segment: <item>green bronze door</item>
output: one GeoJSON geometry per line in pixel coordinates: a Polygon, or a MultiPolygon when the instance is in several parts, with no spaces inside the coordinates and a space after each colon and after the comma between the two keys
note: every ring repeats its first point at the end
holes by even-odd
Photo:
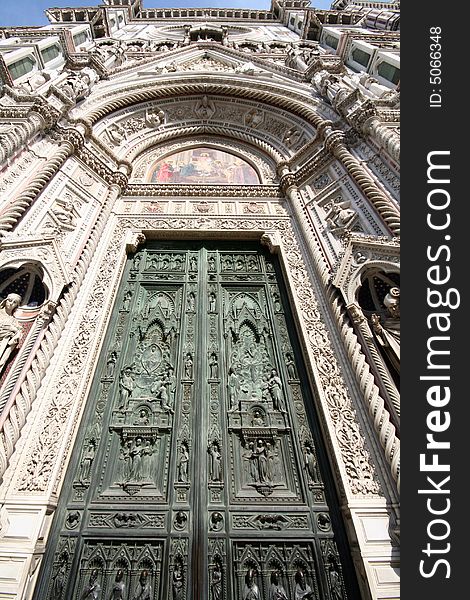
{"type": "Polygon", "coordinates": [[[328,468],[315,419],[313,403],[277,260],[259,246],[250,244],[151,242],[128,261],[55,518],[35,596],[35,600],[286,600],[315,599],[336,600],[358,597],[328,468]]]}

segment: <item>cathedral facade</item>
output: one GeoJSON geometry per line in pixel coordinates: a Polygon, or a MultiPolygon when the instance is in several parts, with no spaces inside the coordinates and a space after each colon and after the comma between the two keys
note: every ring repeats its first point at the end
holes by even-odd
{"type": "Polygon", "coordinates": [[[334,2],[330,10],[317,10],[306,0],[273,0],[270,10],[145,8],[141,0],[106,0],[98,7],[48,9],[48,27],[0,28],[0,598],[21,600],[301,600],[393,599],[399,597],[399,467],[400,279],[399,256],[399,3],[334,2]]]}

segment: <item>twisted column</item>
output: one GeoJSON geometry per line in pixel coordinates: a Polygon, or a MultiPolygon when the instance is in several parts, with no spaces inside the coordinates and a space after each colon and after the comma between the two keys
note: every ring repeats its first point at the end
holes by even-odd
{"type": "Polygon", "coordinates": [[[65,161],[74,152],[74,145],[68,140],[62,142],[56,149],[54,153],[47,159],[47,163],[41,168],[19,193],[14,195],[2,210],[0,214],[0,237],[6,232],[12,230],[46,185],[57,172],[65,161]]]}
{"type": "Polygon", "coordinates": [[[351,177],[366,197],[375,208],[393,235],[400,236],[400,217],[399,210],[392,201],[377,185],[358,160],[353,156],[344,143],[344,135],[341,131],[336,131],[328,127],[325,133],[325,148],[329,151],[344,165],[351,177]]]}
{"type": "Polygon", "coordinates": [[[46,124],[44,119],[36,112],[32,112],[26,120],[16,125],[12,130],[7,132],[0,137],[0,165],[13,155],[18,150],[26,145],[40,130],[44,129],[46,124]]]}

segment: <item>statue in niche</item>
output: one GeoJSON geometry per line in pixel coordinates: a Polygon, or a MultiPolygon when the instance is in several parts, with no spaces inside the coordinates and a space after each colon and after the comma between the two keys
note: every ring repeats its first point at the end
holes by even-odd
{"type": "Polygon", "coordinates": [[[269,442],[267,440],[266,444],[267,470],[268,481],[272,483],[279,478],[279,457],[278,452],[275,451],[275,447],[269,442]]]}
{"type": "Polygon", "coordinates": [[[297,377],[296,372],[295,364],[291,354],[286,352],[285,356],[286,362],[286,366],[288,374],[289,379],[294,379],[297,377]]]}
{"type": "Polygon", "coordinates": [[[120,569],[117,573],[112,587],[111,594],[109,597],[109,600],[126,600],[124,595],[125,591],[125,585],[123,580],[124,576],[124,571],[120,569]]]}
{"type": "Polygon", "coordinates": [[[132,395],[135,385],[134,379],[134,375],[132,367],[125,367],[121,372],[119,380],[119,410],[124,411],[128,409],[129,400],[132,395]]]}
{"type": "Polygon", "coordinates": [[[172,582],[173,600],[183,600],[184,583],[182,566],[179,560],[175,564],[173,573],[172,578],[172,582]]]}
{"type": "Polygon", "coordinates": [[[195,310],[195,296],[193,292],[190,292],[188,296],[188,311],[190,312],[194,312],[195,310]]]}
{"type": "Polygon", "coordinates": [[[267,452],[267,448],[264,442],[260,439],[257,444],[254,450],[256,456],[257,464],[258,479],[259,483],[270,483],[269,472],[268,457],[267,452]]]}
{"type": "Polygon", "coordinates": [[[96,444],[94,440],[90,439],[83,453],[82,459],[80,465],[79,477],[78,478],[81,483],[85,482],[90,480],[91,470],[92,464],[95,456],[96,450],[96,444]]]}
{"type": "Polygon", "coordinates": [[[208,450],[210,457],[210,480],[213,482],[221,482],[221,460],[222,456],[220,452],[220,448],[218,442],[214,440],[212,444],[209,446],[208,450]]]}
{"type": "Polygon", "coordinates": [[[130,479],[134,481],[140,481],[143,479],[142,466],[142,453],[143,447],[141,438],[137,438],[134,443],[129,452],[130,458],[130,479]]]}
{"type": "Polygon", "coordinates": [[[219,560],[216,560],[214,567],[212,571],[211,586],[211,600],[222,600],[222,569],[219,560]]]}
{"type": "Polygon", "coordinates": [[[244,453],[243,458],[248,464],[248,476],[252,483],[256,483],[259,479],[258,472],[258,455],[256,451],[255,452],[255,447],[254,442],[248,442],[248,450],[244,453]]]}
{"type": "Polygon", "coordinates": [[[207,120],[212,118],[216,110],[214,102],[205,95],[200,99],[198,101],[195,107],[194,112],[199,118],[207,120]]]}
{"type": "Polygon", "coordinates": [[[233,412],[239,409],[238,395],[240,390],[240,384],[239,379],[233,367],[230,367],[228,377],[228,384],[227,382],[228,390],[229,401],[230,407],[229,412],[233,412]]]}
{"type": "Polygon", "coordinates": [[[106,366],[106,378],[112,378],[114,374],[114,370],[118,359],[118,354],[116,350],[117,349],[112,349],[108,354],[108,356],[106,366]]]}
{"type": "Polygon", "coordinates": [[[295,588],[295,600],[314,600],[315,597],[310,586],[307,584],[304,573],[300,569],[296,572],[295,579],[296,583],[295,588]]]}
{"type": "Polygon", "coordinates": [[[379,315],[375,314],[371,315],[372,327],[378,343],[384,350],[399,375],[400,371],[400,289],[397,287],[392,287],[384,298],[383,303],[387,310],[388,315],[383,324],[381,324],[379,315]]]}
{"type": "Polygon", "coordinates": [[[268,383],[268,389],[273,401],[274,409],[286,414],[286,412],[282,395],[282,382],[275,369],[272,369],[268,383]]]}
{"type": "Polygon", "coordinates": [[[142,447],[141,452],[142,476],[142,480],[146,481],[151,479],[152,463],[153,448],[152,448],[150,440],[145,440],[145,446],[142,447]]]}
{"type": "Polygon", "coordinates": [[[90,575],[89,581],[84,590],[81,596],[81,600],[96,600],[99,598],[101,591],[101,587],[98,581],[98,569],[93,569],[90,575]]]}
{"type": "Polygon", "coordinates": [[[271,573],[271,584],[269,588],[268,595],[268,600],[288,600],[286,592],[279,580],[279,574],[276,570],[271,573]]]}
{"type": "Polygon", "coordinates": [[[53,577],[52,592],[52,600],[62,600],[62,594],[65,583],[67,567],[67,555],[63,554],[60,558],[60,562],[57,571],[53,577]]]}
{"type": "Polygon", "coordinates": [[[197,271],[198,266],[197,263],[197,258],[193,255],[192,255],[189,260],[190,267],[190,271],[194,272],[197,271]]]}
{"type": "Polygon", "coordinates": [[[339,573],[334,563],[331,563],[329,567],[328,575],[330,587],[330,591],[332,600],[343,600],[343,595],[341,587],[341,582],[339,573]]]}
{"type": "Polygon", "coordinates": [[[152,109],[150,108],[147,109],[145,115],[145,122],[149,127],[156,128],[164,124],[165,120],[165,112],[157,107],[152,109]]]}
{"type": "Polygon", "coordinates": [[[218,361],[216,353],[211,353],[209,360],[210,379],[217,379],[218,377],[218,361]]]}
{"type": "Polygon", "coordinates": [[[176,377],[174,373],[174,369],[170,364],[167,369],[166,379],[165,377],[164,383],[168,390],[169,406],[173,408],[175,404],[175,400],[177,383],[176,377]]]}
{"type": "Polygon", "coordinates": [[[186,355],[184,366],[185,373],[185,377],[188,379],[192,379],[193,377],[193,359],[191,353],[188,352],[186,355]]]}
{"type": "Polygon", "coordinates": [[[129,311],[130,306],[130,302],[132,298],[133,294],[132,290],[127,290],[124,296],[122,305],[122,309],[127,312],[128,311],[129,311]]]}
{"type": "Polygon", "coordinates": [[[209,295],[209,312],[211,313],[215,313],[216,311],[216,294],[213,292],[212,291],[209,295]]]}
{"type": "Polygon", "coordinates": [[[143,570],[139,578],[139,581],[134,595],[133,600],[151,600],[152,592],[151,585],[148,579],[148,570],[143,570]]]}
{"type": "Polygon", "coordinates": [[[282,308],[280,300],[280,296],[279,293],[275,292],[274,291],[273,296],[274,308],[275,312],[282,312],[282,308]]]}
{"type": "Polygon", "coordinates": [[[180,454],[178,459],[177,468],[177,481],[179,482],[188,483],[188,473],[189,455],[189,451],[187,445],[183,442],[180,447],[180,454]]]}
{"type": "Polygon", "coordinates": [[[139,411],[139,415],[136,420],[134,424],[139,425],[148,425],[150,421],[149,418],[149,414],[147,410],[146,409],[142,409],[139,411]]]}
{"type": "Polygon", "coordinates": [[[15,293],[9,293],[6,298],[0,302],[0,374],[1,374],[9,358],[19,343],[22,331],[22,327],[13,315],[14,311],[20,306],[22,299],[20,295],[15,293]]]}
{"type": "Polygon", "coordinates": [[[254,569],[249,569],[245,576],[245,582],[242,599],[245,600],[261,600],[259,589],[254,579],[255,575],[254,569]]]}
{"type": "Polygon", "coordinates": [[[208,261],[208,268],[209,272],[215,272],[216,270],[216,261],[214,256],[209,256],[208,261]]]}
{"type": "Polygon", "coordinates": [[[312,483],[320,483],[317,460],[314,452],[310,444],[306,442],[305,447],[304,458],[305,466],[308,476],[312,483]]]}

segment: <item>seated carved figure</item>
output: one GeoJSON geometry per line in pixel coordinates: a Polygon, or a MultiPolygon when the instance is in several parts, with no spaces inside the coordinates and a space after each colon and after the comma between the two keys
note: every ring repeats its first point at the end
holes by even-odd
{"type": "Polygon", "coordinates": [[[10,356],[17,346],[21,336],[22,328],[13,314],[16,309],[21,303],[21,296],[14,293],[9,293],[5,299],[0,302],[0,376],[10,356]]]}

